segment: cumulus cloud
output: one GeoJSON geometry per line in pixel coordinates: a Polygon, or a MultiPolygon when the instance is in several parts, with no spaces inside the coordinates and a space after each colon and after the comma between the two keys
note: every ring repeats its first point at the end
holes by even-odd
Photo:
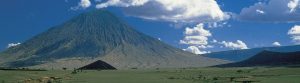
{"type": "Polygon", "coordinates": [[[106,0],[108,1],[104,1],[101,3],[96,5],[96,8],[117,7],[122,7],[126,14],[128,15],[137,17],[145,19],[156,20],[162,21],[177,22],[186,22],[184,23],[191,22],[199,23],[208,22],[213,22],[225,20],[231,17],[226,13],[221,10],[219,6],[215,0],[106,0]]]}
{"type": "Polygon", "coordinates": [[[90,0],[81,0],[78,4],[77,6],[70,8],[73,10],[84,9],[88,8],[92,5],[90,0]]]}
{"type": "Polygon", "coordinates": [[[185,30],[184,35],[185,33],[185,36],[183,40],[180,40],[181,45],[182,44],[195,45],[207,45],[208,43],[208,37],[212,36],[212,35],[209,30],[204,29],[204,25],[201,23],[196,26],[197,27],[191,28],[187,27],[185,30]]]}
{"type": "Polygon", "coordinates": [[[219,43],[222,44],[226,47],[229,48],[236,50],[237,49],[248,49],[247,45],[242,41],[240,40],[235,41],[237,42],[231,42],[223,41],[219,43]]]}
{"type": "Polygon", "coordinates": [[[7,48],[9,48],[17,46],[21,44],[22,43],[11,43],[9,44],[8,44],[7,48]]]}
{"type": "Polygon", "coordinates": [[[201,51],[200,49],[212,48],[213,46],[208,45],[208,37],[212,36],[212,35],[209,30],[204,29],[204,24],[201,23],[196,26],[192,28],[187,27],[185,30],[184,34],[185,36],[183,40],[180,40],[180,44],[185,44],[190,46],[186,49],[183,50],[189,51],[196,54],[201,54],[208,53],[208,51],[201,51]]]}
{"type": "Polygon", "coordinates": [[[295,26],[291,28],[288,32],[288,35],[292,36],[291,37],[291,38],[295,44],[300,44],[300,25],[295,25],[295,26]]]}
{"type": "Polygon", "coordinates": [[[278,42],[273,42],[272,45],[275,46],[280,46],[282,45],[278,42]]]}
{"type": "Polygon", "coordinates": [[[300,10],[299,4],[300,6],[300,0],[270,0],[267,2],[259,2],[249,7],[245,8],[243,8],[241,12],[238,16],[238,19],[247,21],[270,22],[293,22],[300,21],[300,13],[299,8],[300,10]]]}
{"type": "Polygon", "coordinates": [[[208,51],[200,51],[200,49],[196,46],[190,46],[187,48],[182,50],[186,51],[196,54],[202,54],[211,53],[208,51]]]}
{"type": "Polygon", "coordinates": [[[180,44],[184,44],[189,46],[188,48],[184,49],[183,50],[191,52],[197,54],[201,54],[210,53],[210,51],[208,51],[208,49],[213,48],[215,48],[215,46],[219,46],[229,48],[236,50],[237,49],[248,49],[248,47],[243,41],[239,40],[235,41],[237,42],[232,42],[222,41],[222,42],[215,39],[213,39],[209,41],[209,39],[212,35],[212,33],[204,28],[204,24],[201,23],[196,26],[192,28],[188,27],[185,29],[184,36],[184,37],[181,41],[180,39],[180,44]]]}

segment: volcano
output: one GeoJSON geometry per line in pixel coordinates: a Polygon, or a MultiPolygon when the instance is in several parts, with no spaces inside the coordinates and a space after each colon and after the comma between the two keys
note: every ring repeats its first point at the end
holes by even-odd
{"type": "Polygon", "coordinates": [[[60,25],[53,27],[46,31],[32,38],[17,46],[8,49],[0,53],[0,65],[4,67],[14,67],[47,68],[59,69],[63,68],[79,68],[99,60],[106,62],[114,67],[118,69],[141,68],[171,68],[194,67],[203,67],[227,63],[229,61],[204,57],[183,51],[166,44],[156,39],[135,30],[125,22],[106,10],[95,10],[89,12],[83,13],[60,25]]]}

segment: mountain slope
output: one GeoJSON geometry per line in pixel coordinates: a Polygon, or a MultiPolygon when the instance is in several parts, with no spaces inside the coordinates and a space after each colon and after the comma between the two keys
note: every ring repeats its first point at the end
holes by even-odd
{"type": "Polygon", "coordinates": [[[300,51],[296,52],[285,52],[287,53],[279,52],[263,51],[252,57],[246,60],[240,62],[232,63],[221,65],[219,66],[228,67],[243,67],[260,66],[284,66],[295,65],[299,65],[300,63],[300,51]]]}
{"type": "Polygon", "coordinates": [[[156,39],[141,33],[133,29],[128,25],[109,12],[105,10],[96,10],[98,11],[93,11],[82,14],[62,24],[52,28],[45,32],[40,34],[25,42],[18,46],[10,48],[0,54],[0,58],[4,58],[6,60],[1,61],[2,66],[11,67],[31,67],[54,68],[60,68],[64,67],[73,68],[78,68],[98,60],[101,60],[106,62],[117,68],[130,68],[134,67],[141,68],[168,67],[196,67],[209,66],[228,62],[222,60],[209,58],[195,55],[170,46],[156,39]]]}
{"type": "Polygon", "coordinates": [[[257,48],[241,50],[233,50],[229,51],[215,52],[207,54],[204,55],[204,56],[212,58],[217,58],[221,59],[226,60],[237,62],[245,60],[265,50],[267,51],[280,52],[291,52],[300,51],[300,45],[297,45],[293,46],[287,46],[275,47],[271,47],[257,48]]]}

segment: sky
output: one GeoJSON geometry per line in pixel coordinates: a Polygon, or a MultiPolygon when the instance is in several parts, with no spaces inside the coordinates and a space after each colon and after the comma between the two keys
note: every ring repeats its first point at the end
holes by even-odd
{"type": "Polygon", "coordinates": [[[0,52],[10,47],[19,45],[36,35],[52,27],[60,24],[79,14],[93,10],[102,9],[108,10],[131,25],[132,26],[139,31],[158,39],[172,46],[197,54],[201,54],[220,51],[246,49],[263,47],[284,46],[295,45],[300,44],[300,0],[5,0],[0,3],[0,52]]]}

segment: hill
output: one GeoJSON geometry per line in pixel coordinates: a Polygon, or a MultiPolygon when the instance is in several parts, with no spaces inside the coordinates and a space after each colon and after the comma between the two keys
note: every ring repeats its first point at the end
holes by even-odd
{"type": "Polygon", "coordinates": [[[116,68],[103,61],[99,60],[97,61],[87,65],[80,68],[78,69],[89,70],[115,70],[116,68]]]}
{"type": "Polygon", "coordinates": [[[275,52],[267,51],[263,51],[252,57],[246,60],[234,63],[224,64],[225,65],[220,65],[218,66],[225,67],[244,67],[261,66],[287,66],[300,65],[300,51],[296,52],[275,52]]]}
{"type": "Polygon", "coordinates": [[[208,57],[212,58],[216,58],[220,59],[227,60],[231,61],[236,62],[242,61],[248,59],[253,56],[263,51],[281,52],[293,52],[300,51],[300,45],[297,45],[293,46],[287,46],[275,47],[271,47],[255,48],[251,49],[237,50],[223,51],[219,52],[215,52],[207,54],[202,55],[208,57]]]}

